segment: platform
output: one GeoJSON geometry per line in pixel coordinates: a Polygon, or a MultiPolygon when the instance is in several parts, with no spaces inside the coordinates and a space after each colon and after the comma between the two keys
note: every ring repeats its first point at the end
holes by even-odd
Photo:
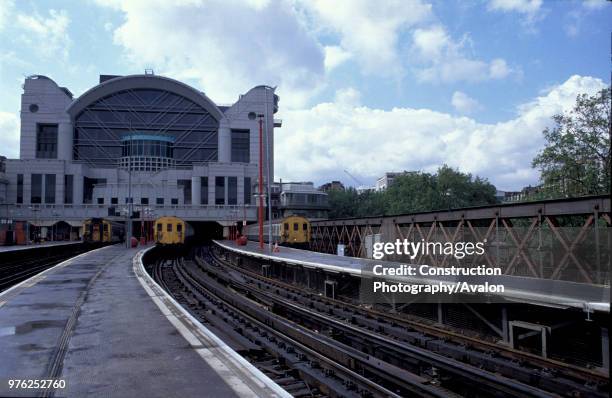
{"type": "MultiPolygon", "coordinates": [[[[492,283],[505,285],[505,292],[497,294],[504,300],[530,304],[563,308],[568,307],[580,308],[588,312],[598,311],[610,313],[610,286],[594,285],[557,280],[502,275],[492,277],[479,277],[492,283]]],[[[238,246],[234,240],[213,241],[225,249],[260,259],[271,261],[284,262],[308,268],[314,268],[323,270],[329,273],[344,273],[358,277],[362,277],[362,270],[377,264],[398,265],[399,263],[329,254],[285,247],[280,247],[279,252],[271,253],[267,245],[261,250],[257,242],[248,241],[246,246],[238,246]]],[[[454,284],[464,280],[474,283],[477,277],[445,276],[438,277],[397,277],[396,281],[407,283],[425,283],[429,284],[440,283],[454,284]]]]}
{"type": "Polygon", "coordinates": [[[0,253],[5,252],[17,251],[24,250],[28,250],[32,249],[49,247],[71,245],[80,244],[83,242],[79,240],[80,241],[69,241],[51,242],[47,242],[38,244],[20,245],[0,246],[0,253]]]}
{"type": "Polygon", "coordinates": [[[218,341],[201,338],[202,329],[189,324],[181,311],[161,304],[163,293],[151,291],[137,265],[142,252],[115,245],[94,250],[64,262],[0,294],[0,396],[39,396],[40,390],[15,390],[8,387],[8,379],[46,379],[52,377],[66,381],[66,388],[55,392],[55,397],[138,397],[233,397],[285,396],[284,391],[245,361],[241,362],[218,341]]]}

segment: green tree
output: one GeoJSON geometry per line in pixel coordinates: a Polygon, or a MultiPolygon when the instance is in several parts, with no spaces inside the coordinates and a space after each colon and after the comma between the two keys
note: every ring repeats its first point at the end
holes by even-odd
{"type": "Polygon", "coordinates": [[[542,132],[547,142],[546,147],[533,159],[532,166],[540,169],[544,197],[563,197],[610,193],[610,165],[611,93],[609,87],[592,96],[585,94],[578,96],[573,110],[569,113],[556,115],[553,118],[555,125],[552,129],[547,128],[542,132]]]}
{"type": "Polygon", "coordinates": [[[380,192],[368,191],[360,194],[355,190],[351,188],[344,191],[330,191],[328,198],[330,205],[329,218],[361,217],[430,211],[497,203],[495,196],[496,188],[485,179],[461,172],[444,165],[434,174],[422,172],[412,172],[396,177],[393,183],[387,190],[380,192]]]}

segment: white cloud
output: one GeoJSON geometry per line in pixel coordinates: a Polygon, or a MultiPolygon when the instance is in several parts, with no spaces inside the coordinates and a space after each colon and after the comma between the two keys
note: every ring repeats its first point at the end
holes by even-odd
{"type": "Polygon", "coordinates": [[[481,104],[476,100],[470,97],[466,94],[460,91],[455,91],[452,97],[451,102],[453,106],[457,111],[461,113],[468,114],[476,111],[482,109],[481,104]]]}
{"type": "Polygon", "coordinates": [[[29,15],[19,13],[16,17],[16,27],[25,32],[19,36],[20,40],[33,48],[40,54],[46,57],[49,57],[57,53],[61,54],[65,58],[67,58],[71,41],[67,30],[70,22],[70,18],[65,10],[57,10],[51,9],[48,16],[46,17],[36,13],[29,15]]]}
{"type": "Polygon", "coordinates": [[[460,41],[454,41],[449,35],[444,27],[440,25],[435,25],[424,29],[416,29],[412,34],[413,41],[411,54],[414,58],[415,64],[420,65],[415,71],[417,78],[421,81],[433,83],[446,83],[460,81],[468,81],[473,82],[494,79],[503,79],[516,71],[509,67],[504,59],[496,58],[489,62],[469,57],[465,47],[471,43],[469,36],[465,35],[460,41]]]}
{"type": "Polygon", "coordinates": [[[123,47],[129,60],[140,68],[153,67],[157,72],[179,79],[192,79],[215,101],[228,103],[236,101],[239,94],[258,84],[278,85],[284,107],[301,105],[324,85],[324,49],[299,21],[294,7],[287,1],[260,1],[214,0],[206,2],[195,0],[183,0],[172,2],[161,0],[135,0],[112,5],[120,8],[125,20],[114,32],[114,42],[123,47]]]}
{"type": "Polygon", "coordinates": [[[11,0],[4,0],[0,1],[0,32],[7,24],[7,22],[14,6],[14,2],[11,0]]]}
{"type": "MultiPolygon", "coordinates": [[[[399,35],[404,31],[430,19],[432,15],[430,4],[426,4],[419,0],[390,0],[382,2],[374,2],[367,0],[339,0],[330,2],[326,0],[304,0],[298,2],[305,8],[307,13],[317,26],[323,26],[323,29],[339,36],[341,47],[355,56],[364,71],[368,73],[386,76],[395,76],[402,73],[401,58],[398,54],[398,43],[399,35]]],[[[321,28],[312,28],[316,30],[321,28]]]]}
{"type": "Polygon", "coordinates": [[[607,2],[609,5],[609,1],[605,0],[583,0],[582,3],[583,7],[584,7],[591,10],[597,10],[602,9],[607,6],[607,2]]]}
{"type": "Polygon", "coordinates": [[[335,104],[343,106],[356,106],[360,105],[361,93],[356,89],[352,87],[348,87],[350,88],[346,88],[338,90],[335,95],[335,104]]]}
{"type": "Polygon", "coordinates": [[[339,46],[325,46],[324,50],[325,56],[324,63],[326,72],[332,70],[346,61],[351,58],[351,54],[343,49],[339,46]]]}
{"type": "MultiPolygon", "coordinates": [[[[544,144],[542,130],[553,123],[550,116],[573,108],[578,93],[593,93],[606,86],[602,80],[591,77],[573,76],[566,81],[552,88],[545,94],[520,107],[515,118],[494,124],[482,123],[472,118],[455,116],[427,109],[397,108],[390,110],[374,109],[360,105],[347,106],[346,102],[322,103],[309,109],[285,111],[282,131],[291,134],[278,134],[276,140],[276,162],[278,177],[285,179],[302,179],[306,174],[319,183],[342,177],[340,170],[349,169],[361,179],[370,181],[388,170],[420,170],[433,171],[444,162],[463,171],[487,177],[501,189],[512,190],[538,181],[538,171],[531,168],[531,160],[544,144]]],[[[341,92],[336,99],[347,98],[341,92]]]]}
{"type": "Polygon", "coordinates": [[[494,79],[498,79],[507,77],[511,73],[511,69],[508,66],[505,60],[497,58],[491,61],[489,68],[489,75],[494,79]]]}
{"type": "Polygon", "coordinates": [[[8,112],[0,111],[0,148],[2,148],[0,155],[6,156],[8,158],[19,158],[19,120],[16,114],[8,112]]]}
{"type": "Polygon", "coordinates": [[[564,29],[567,35],[568,36],[573,38],[578,36],[582,28],[583,22],[588,15],[594,12],[596,12],[602,9],[611,3],[609,1],[601,0],[592,0],[588,1],[582,1],[580,6],[576,7],[567,13],[565,17],[566,22],[564,25],[564,29]]]}
{"type": "Polygon", "coordinates": [[[531,26],[535,22],[543,17],[542,0],[491,0],[488,5],[488,9],[492,11],[511,12],[516,12],[525,16],[526,18],[524,22],[527,26],[531,26]]]}

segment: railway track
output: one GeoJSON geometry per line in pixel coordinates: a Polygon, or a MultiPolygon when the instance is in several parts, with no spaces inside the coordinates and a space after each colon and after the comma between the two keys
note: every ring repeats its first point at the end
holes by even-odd
{"type": "MultiPolygon", "coordinates": [[[[270,376],[282,385],[288,377],[291,384],[304,383],[296,392],[287,390],[295,396],[369,397],[401,397],[405,396],[440,397],[452,397],[457,395],[433,383],[430,378],[421,377],[381,361],[318,332],[310,330],[271,312],[268,308],[241,295],[208,276],[195,262],[178,260],[164,265],[158,265],[151,271],[157,281],[161,278],[161,284],[194,314],[226,335],[236,333],[251,344],[255,344],[269,354],[263,361],[256,359],[253,363],[270,376]],[[272,357],[285,369],[272,375],[262,363],[269,363],[272,357]]],[[[245,351],[238,349],[248,359],[253,359],[245,351]]],[[[238,340],[235,335],[230,340],[238,340]]]]}
{"type": "MultiPolygon", "coordinates": [[[[372,341],[369,348],[397,343],[403,348],[413,346],[425,348],[431,352],[443,354],[463,363],[467,366],[477,366],[496,374],[531,385],[550,393],[568,396],[606,396],[609,385],[609,378],[601,373],[589,369],[585,369],[498,346],[460,335],[461,339],[458,343],[457,335],[427,326],[415,330],[413,321],[408,321],[393,315],[373,311],[321,296],[243,269],[217,257],[211,257],[213,262],[225,269],[221,274],[215,273],[215,269],[209,267],[208,271],[218,277],[225,278],[232,287],[255,298],[261,302],[271,302],[287,316],[296,321],[305,316],[305,312],[311,312],[311,316],[317,317],[316,328],[330,328],[333,332],[346,338],[352,335],[354,340],[360,333],[354,329],[360,328],[370,334],[372,341]],[[242,282],[227,277],[233,272],[239,274],[243,278],[242,282]],[[423,333],[433,329],[435,333],[423,333]]],[[[381,355],[392,355],[393,349],[388,349],[387,353],[381,355]]],[[[403,352],[401,358],[408,356],[409,352],[403,352]]]]}
{"type": "Polygon", "coordinates": [[[29,278],[65,260],[95,248],[94,246],[79,245],[79,247],[67,249],[63,252],[41,257],[30,257],[25,254],[11,261],[3,261],[0,265],[0,292],[5,290],[20,282],[29,278]]]}
{"type": "Polygon", "coordinates": [[[152,270],[154,277],[195,315],[214,328],[221,338],[238,341],[236,350],[273,378],[292,385],[297,396],[489,396],[495,397],[606,396],[605,385],[559,376],[559,372],[506,358],[492,351],[475,350],[472,346],[451,344],[448,338],[442,339],[409,329],[403,324],[364,312],[363,308],[345,307],[345,303],[323,297],[242,269],[212,254],[207,249],[194,260],[177,260],[152,270]]]}

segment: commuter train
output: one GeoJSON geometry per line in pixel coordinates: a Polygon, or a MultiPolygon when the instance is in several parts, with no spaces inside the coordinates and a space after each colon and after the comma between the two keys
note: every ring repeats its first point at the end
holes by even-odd
{"type": "Polygon", "coordinates": [[[92,218],[84,221],[83,226],[83,240],[87,242],[114,243],[122,242],[125,238],[125,225],[115,221],[98,218],[92,218]]]}
{"type": "MultiPolygon", "coordinates": [[[[272,242],[287,246],[304,247],[308,245],[311,239],[311,228],[309,220],[301,216],[289,216],[281,220],[273,220],[273,223],[264,223],[264,241],[268,243],[268,237],[269,229],[272,228],[272,242]]],[[[259,225],[256,223],[246,227],[246,235],[249,240],[258,241],[259,225]]]]}
{"type": "Polygon", "coordinates": [[[159,217],[155,222],[154,228],[155,240],[157,244],[166,245],[184,244],[186,239],[194,235],[193,228],[188,223],[181,219],[173,216],[159,217]]]}

